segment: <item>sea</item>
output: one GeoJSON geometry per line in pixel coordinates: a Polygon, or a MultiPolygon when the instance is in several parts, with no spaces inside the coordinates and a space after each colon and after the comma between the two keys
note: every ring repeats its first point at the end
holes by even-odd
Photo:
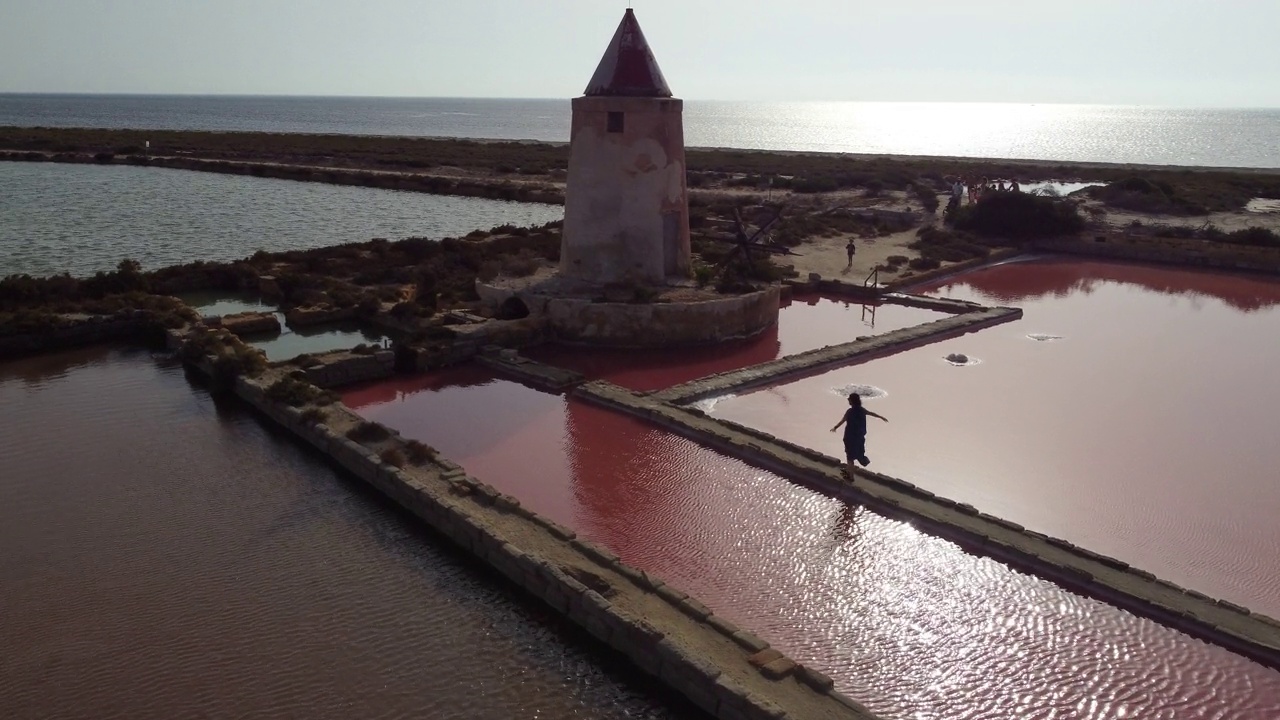
{"type": "MultiPolygon", "coordinates": [[[[821,102],[726,102],[691,100],[685,102],[685,133],[687,146],[886,155],[978,157],[1038,160],[1280,169],[1280,109],[1181,108],[1050,104],[821,102]]],[[[33,126],[345,134],[568,142],[571,106],[568,99],[518,99],[0,94],[0,126],[33,126]]]]}

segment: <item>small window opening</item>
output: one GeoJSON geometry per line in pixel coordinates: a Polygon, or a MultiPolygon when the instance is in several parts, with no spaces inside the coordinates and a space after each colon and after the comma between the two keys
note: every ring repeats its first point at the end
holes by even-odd
{"type": "Polygon", "coordinates": [[[622,133],[624,130],[624,112],[608,112],[607,119],[607,132],[612,133],[622,133]]]}

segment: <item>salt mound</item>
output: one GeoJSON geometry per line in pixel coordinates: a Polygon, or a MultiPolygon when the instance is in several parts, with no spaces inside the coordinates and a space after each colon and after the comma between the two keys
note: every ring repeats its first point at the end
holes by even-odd
{"type": "Polygon", "coordinates": [[[832,392],[842,397],[848,397],[855,394],[865,399],[872,399],[881,398],[887,396],[887,392],[877,387],[869,385],[852,384],[843,387],[833,388],[832,392]]]}

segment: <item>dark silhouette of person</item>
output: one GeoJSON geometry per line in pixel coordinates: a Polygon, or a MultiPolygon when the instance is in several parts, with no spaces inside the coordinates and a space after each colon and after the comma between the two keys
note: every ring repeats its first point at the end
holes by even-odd
{"type": "Polygon", "coordinates": [[[856,251],[856,247],[853,239],[850,238],[846,246],[846,250],[848,259],[848,263],[847,267],[851,267],[853,262],[854,256],[856,251]]]}
{"type": "Polygon", "coordinates": [[[845,426],[843,439],[848,467],[852,472],[854,461],[858,462],[865,467],[871,463],[865,452],[865,439],[867,428],[867,416],[875,417],[887,422],[887,418],[864,408],[860,396],[854,393],[848,397],[849,406],[841,420],[830,431],[835,432],[841,425],[845,426]]]}

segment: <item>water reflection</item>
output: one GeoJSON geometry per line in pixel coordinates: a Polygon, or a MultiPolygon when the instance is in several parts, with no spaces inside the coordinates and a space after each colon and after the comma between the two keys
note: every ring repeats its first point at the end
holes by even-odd
{"type": "Polygon", "coordinates": [[[345,481],[286,436],[269,432],[235,402],[217,403],[185,380],[180,365],[154,363],[145,352],[96,349],[0,364],[0,548],[0,717],[212,717],[403,718],[550,717],[687,718],[686,706],[661,703],[618,666],[583,652],[579,640],[536,606],[513,603],[508,586],[497,584],[359,483],[345,481]]]}
{"type": "Polygon", "coordinates": [[[797,292],[792,298],[782,303],[778,323],[753,339],[705,347],[674,350],[615,350],[580,347],[545,346],[528,350],[526,354],[537,360],[573,369],[592,379],[604,379],[636,391],[654,391],[714,374],[736,370],[814,349],[850,342],[861,336],[873,336],[939,319],[944,316],[937,312],[892,304],[876,305],[797,292]]]}
{"type": "Polygon", "coordinates": [[[627,562],[658,574],[708,603],[716,612],[754,630],[797,659],[831,673],[840,688],[889,718],[995,718],[1049,716],[1111,718],[1119,705],[1143,717],[1177,717],[1182,711],[1205,717],[1270,718],[1280,711],[1280,675],[1222,650],[983,559],[911,528],[794,485],[775,475],[719,455],[655,427],[571,398],[541,393],[467,367],[435,374],[434,380],[385,383],[377,394],[357,390],[343,398],[363,414],[438,448],[476,476],[521,499],[525,505],[609,546],[627,562]],[[391,385],[394,400],[378,402],[391,385]]]}
{"type": "Polygon", "coordinates": [[[826,432],[844,406],[830,389],[858,383],[885,388],[889,395],[871,401],[891,422],[872,425],[868,445],[875,469],[901,477],[932,491],[1127,562],[1182,585],[1280,617],[1280,488],[1275,481],[1280,455],[1271,421],[1280,402],[1280,384],[1270,381],[1280,357],[1280,282],[1246,276],[1073,260],[1044,260],[999,266],[960,276],[927,290],[966,300],[1011,302],[1025,309],[1020,321],[718,402],[713,413],[838,457],[840,439],[826,432]],[[984,363],[957,372],[937,359],[954,352],[980,357],[984,363]]]}

